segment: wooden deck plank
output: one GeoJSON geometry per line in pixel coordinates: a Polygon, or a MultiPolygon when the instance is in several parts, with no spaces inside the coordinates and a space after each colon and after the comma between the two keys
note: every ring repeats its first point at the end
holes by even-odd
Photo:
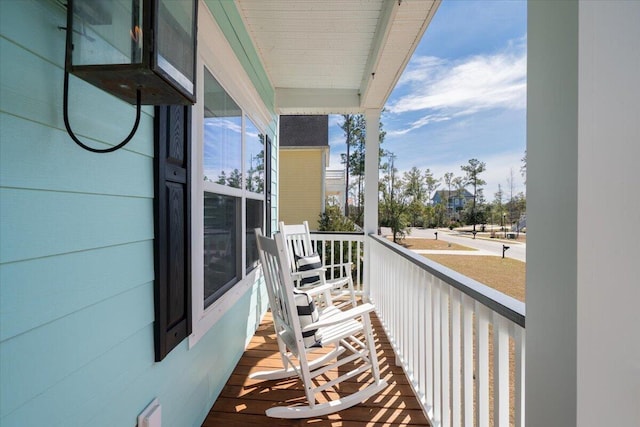
{"type": "MultiPolygon", "coordinates": [[[[356,406],[327,416],[300,420],[292,420],[269,418],[264,414],[267,408],[284,404],[306,403],[302,382],[296,378],[273,381],[255,380],[248,377],[251,372],[266,370],[282,367],[270,314],[268,312],[242,357],[205,420],[202,427],[233,426],[336,426],[340,427],[373,426],[389,427],[404,426],[428,426],[429,424],[401,368],[395,365],[395,356],[386,336],[377,318],[373,315],[372,322],[382,377],[390,384],[385,390],[356,406]]],[[[342,393],[349,394],[361,388],[372,379],[370,374],[364,374],[339,384],[339,390],[324,393],[323,399],[333,399],[342,393]]],[[[320,383],[338,375],[338,370],[334,370],[318,381],[320,383]]],[[[341,370],[351,369],[353,365],[345,365],[341,370]]]]}

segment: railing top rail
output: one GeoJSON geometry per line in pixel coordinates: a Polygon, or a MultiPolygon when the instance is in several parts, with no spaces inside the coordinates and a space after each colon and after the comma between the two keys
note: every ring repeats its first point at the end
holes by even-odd
{"type": "Polygon", "coordinates": [[[525,312],[526,304],[483,284],[439,264],[391,242],[385,238],[374,234],[368,234],[372,239],[442,280],[481,303],[487,307],[524,328],[525,326],[525,312]]]}
{"type": "Polygon", "coordinates": [[[364,232],[360,232],[356,231],[355,232],[341,231],[310,231],[311,236],[312,235],[337,235],[358,236],[364,236],[364,232]]]}

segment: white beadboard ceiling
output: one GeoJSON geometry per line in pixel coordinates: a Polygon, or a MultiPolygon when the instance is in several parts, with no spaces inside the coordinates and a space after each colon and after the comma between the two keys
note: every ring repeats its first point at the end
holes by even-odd
{"type": "Polygon", "coordinates": [[[439,5],[441,0],[236,0],[236,5],[276,93],[276,109],[279,114],[335,114],[361,112],[365,109],[383,107],[439,5]]]}

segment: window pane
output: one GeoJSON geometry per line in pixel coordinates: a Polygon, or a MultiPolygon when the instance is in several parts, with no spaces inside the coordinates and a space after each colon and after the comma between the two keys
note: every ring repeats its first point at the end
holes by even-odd
{"type": "Polygon", "coordinates": [[[237,231],[240,227],[238,215],[239,209],[239,199],[234,197],[204,192],[204,298],[206,307],[218,298],[231,286],[238,281],[238,264],[236,254],[238,243],[237,231]]]}
{"type": "Polygon", "coordinates": [[[252,199],[246,199],[246,252],[247,272],[256,267],[259,261],[259,258],[254,228],[261,228],[264,235],[263,216],[263,201],[252,199]]]}
{"type": "Polygon", "coordinates": [[[245,175],[246,189],[251,192],[262,193],[264,190],[264,137],[258,130],[252,121],[247,117],[245,121],[245,175]]]}
{"type": "Polygon", "coordinates": [[[242,139],[242,114],[241,110],[210,73],[205,68],[204,87],[204,125],[203,162],[204,180],[242,189],[241,183],[242,179],[241,171],[242,165],[241,153],[242,139]]]}

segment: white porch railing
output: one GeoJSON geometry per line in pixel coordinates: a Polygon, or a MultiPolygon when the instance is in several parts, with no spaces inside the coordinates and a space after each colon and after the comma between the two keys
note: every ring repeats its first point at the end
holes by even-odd
{"type": "Polygon", "coordinates": [[[394,348],[398,364],[402,366],[423,408],[435,427],[446,426],[524,426],[525,304],[377,236],[370,235],[367,242],[370,246],[370,257],[368,263],[370,282],[365,285],[365,292],[376,306],[376,311],[394,348]]]}
{"type": "MultiPolygon", "coordinates": [[[[322,257],[324,265],[333,265],[348,262],[352,263],[352,275],[355,291],[362,294],[363,286],[363,264],[362,259],[363,257],[364,233],[312,232],[311,237],[312,243],[319,253],[323,255],[322,257]]],[[[328,278],[333,278],[341,273],[336,269],[330,269],[328,272],[328,278]]]]}

